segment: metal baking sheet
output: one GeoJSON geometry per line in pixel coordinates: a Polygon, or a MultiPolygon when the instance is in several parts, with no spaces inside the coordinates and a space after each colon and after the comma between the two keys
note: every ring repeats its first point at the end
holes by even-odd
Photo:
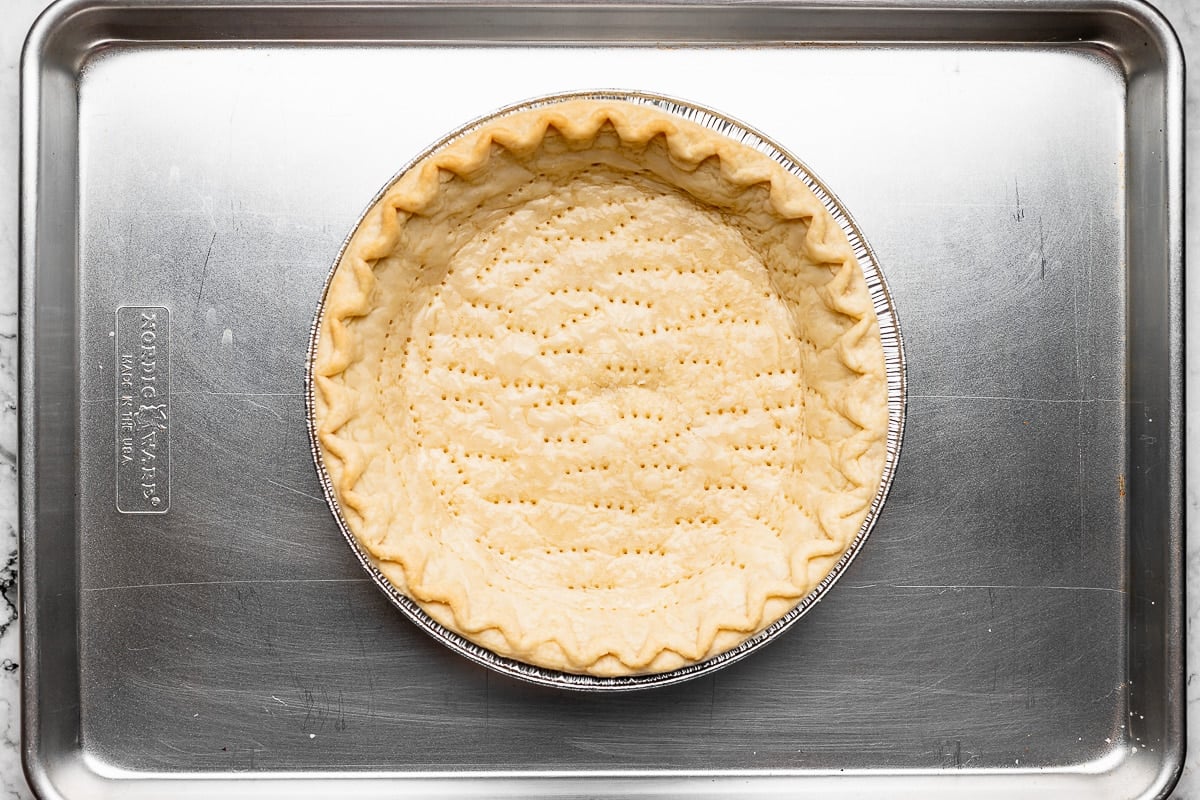
{"type": "Polygon", "coordinates": [[[1139,2],[957,2],[588,4],[209,2],[66,0],[36,24],[23,57],[21,463],[24,760],[42,798],[694,796],[1150,798],[1167,794],[1182,763],[1182,54],[1171,30],[1139,2]],[[405,621],[359,569],[322,500],[304,429],[304,353],[315,300],[343,237],[377,187],[413,154],[465,120],[529,96],[600,87],[661,92],[717,108],[766,132],[820,174],[855,216],[882,262],[904,327],[909,385],[904,454],[886,507],[865,549],[825,600],[776,643],[718,673],[674,687],[623,695],[587,695],[516,683],[456,656],[405,621]],[[170,463],[140,500],[141,476],[120,473],[121,362],[140,311],[165,309],[170,322],[154,353],[169,369],[169,414],[155,421],[170,463]]]}

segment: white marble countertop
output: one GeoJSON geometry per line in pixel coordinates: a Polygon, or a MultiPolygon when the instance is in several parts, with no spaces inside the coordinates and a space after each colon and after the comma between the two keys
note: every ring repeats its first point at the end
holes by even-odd
{"type": "MultiPolygon", "coordinates": [[[[15,467],[17,444],[16,416],[17,244],[17,216],[19,56],[24,37],[34,18],[50,0],[3,0],[4,11],[0,25],[0,796],[23,800],[32,796],[21,773],[19,737],[19,638],[17,622],[17,484],[15,467]]],[[[1200,668],[1200,543],[1195,528],[1200,522],[1200,473],[1193,468],[1187,479],[1187,592],[1189,744],[1188,763],[1173,797],[1177,800],[1200,800],[1200,681],[1195,680],[1200,668]]],[[[1200,398],[1200,326],[1189,323],[1187,330],[1187,390],[1188,396],[1187,457],[1189,464],[1200,464],[1200,432],[1192,425],[1200,398]]],[[[1200,55],[1200,4],[1192,0],[1151,0],[1171,21],[1182,42],[1186,56],[1200,55]]],[[[1200,156],[1200,85],[1192,74],[1187,85],[1187,149],[1193,165],[1200,156]]],[[[1193,243],[1200,242],[1200,200],[1194,166],[1187,180],[1187,239],[1193,243]]],[[[1200,281],[1188,281],[1187,308],[1200,308],[1200,281]]]]}

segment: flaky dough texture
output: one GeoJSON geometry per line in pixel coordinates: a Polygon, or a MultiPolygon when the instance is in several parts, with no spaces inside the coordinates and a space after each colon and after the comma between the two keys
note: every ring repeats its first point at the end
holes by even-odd
{"type": "Polygon", "coordinates": [[[316,339],[314,411],[319,447],[347,526],[389,580],[444,626],[501,655],[549,668],[604,676],[666,671],[725,652],[782,616],[815,587],[854,541],[879,487],[886,455],[887,387],[878,323],[861,269],[840,227],[807,187],[768,156],[720,134],[647,105],[576,99],[498,117],[434,152],[399,178],[360,223],[331,279],[316,339]]]}

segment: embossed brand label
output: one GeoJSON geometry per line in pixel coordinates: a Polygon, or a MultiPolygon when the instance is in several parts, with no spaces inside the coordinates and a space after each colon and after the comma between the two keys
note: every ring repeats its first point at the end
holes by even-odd
{"type": "Polygon", "coordinates": [[[170,505],[170,361],[169,357],[170,325],[168,309],[161,307],[119,307],[116,313],[116,508],[121,513],[166,513],[170,505]]]}

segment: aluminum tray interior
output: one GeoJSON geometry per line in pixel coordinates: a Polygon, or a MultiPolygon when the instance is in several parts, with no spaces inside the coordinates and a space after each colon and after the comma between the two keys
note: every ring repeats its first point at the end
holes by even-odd
{"type": "Polygon", "coordinates": [[[192,798],[617,795],[1149,798],[1166,793],[1182,761],[1181,347],[1182,63],[1175,37],[1157,14],[1134,2],[876,2],[814,7],[787,3],[643,5],[205,2],[66,0],[36,24],[23,62],[21,462],[24,758],[31,781],[43,798],[192,798]],[[682,685],[632,694],[592,696],[521,684],[458,658],[403,620],[360,570],[326,509],[310,458],[304,420],[304,355],[315,297],[361,204],[404,160],[468,117],[531,96],[597,86],[649,90],[692,100],[753,122],[828,180],[871,238],[903,317],[909,384],[904,460],[871,541],[827,598],[783,638],[725,670],[682,685]],[[138,486],[120,463],[120,381],[132,310],[165,308],[170,330],[158,342],[170,382],[162,504],[148,508],[129,494],[117,512],[118,495],[138,486]]]}

